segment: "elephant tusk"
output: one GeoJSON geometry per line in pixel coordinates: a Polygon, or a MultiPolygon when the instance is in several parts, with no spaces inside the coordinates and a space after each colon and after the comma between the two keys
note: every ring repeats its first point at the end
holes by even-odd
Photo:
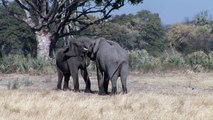
{"type": "Polygon", "coordinates": [[[86,48],[83,49],[86,51],[88,51],[88,49],[86,48]]]}

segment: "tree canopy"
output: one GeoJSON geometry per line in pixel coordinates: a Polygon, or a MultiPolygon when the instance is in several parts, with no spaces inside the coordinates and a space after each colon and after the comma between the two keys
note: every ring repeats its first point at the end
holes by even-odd
{"type": "Polygon", "coordinates": [[[73,35],[77,34],[93,24],[97,24],[111,17],[111,12],[120,8],[126,3],[128,2],[132,4],[138,4],[143,2],[143,0],[30,0],[32,1],[26,0],[16,0],[12,1],[8,0],[1,0],[4,7],[5,7],[9,14],[16,18],[16,19],[25,23],[29,26],[36,35],[37,45],[37,50],[38,54],[46,58],[52,53],[52,49],[55,45],[58,39],[59,38],[64,37],[69,35],[73,35]],[[11,2],[17,7],[21,8],[21,12],[16,10],[10,6],[11,2]],[[94,20],[94,15],[98,16],[94,20]],[[21,14],[23,12],[26,14],[21,14]]]}
{"type": "Polygon", "coordinates": [[[109,21],[99,25],[95,25],[91,27],[89,31],[82,32],[86,34],[91,33],[100,37],[104,37],[111,40],[118,42],[121,46],[127,49],[133,50],[137,50],[146,49],[150,52],[154,54],[158,54],[158,53],[163,51],[164,47],[164,41],[163,37],[165,32],[162,24],[159,15],[155,13],[150,13],[152,12],[145,10],[140,11],[135,15],[131,14],[125,15],[127,14],[119,15],[118,15],[109,20],[109,21]]]}
{"type": "Polygon", "coordinates": [[[6,11],[2,8],[4,7],[0,7],[0,46],[0,56],[10,53],[19,54],[23,54],[25,55],[30,54],[33,56],[37,55],[36,54],[36,41],[34,35],[31,31],[28,26],[27,26],[21,22],[14,19],[6,14],[6,11]]]}
{"type": "MultiPolygon", "coordinates": [[[[212,33],[213,29],[213,22],[211,16],[206,11],[198,13],[191,21],[189,21],[177,24],[166,26],[162,24],[160,19],[159,14],[151,12],[147,10],[142,10],[135,14],[129,14],[117,15],[110,18],[106,21],[102,20],[101,24],[92,24],[86,28],[82,31],[80,29],[86,24],[80,25],[77,21],[73,23],[70,21],[66,23],[62,31],[56,33],[63,35],[68,34],[83,35],[95,37],[101,37],[118,42],[121,46],[128,50],[140,50],[144,49],[152,55],[160,55],[164,51],[170,51],[174,50],[181,53],[181,54],[186,55],[199,50],[209,52],[213,50],[213,37],[212,33]],[[66,31],[67,27],[72,31],[66,31]],[[77,32],[79,29],[81,32],[77,32]]],[[[0,9],[0,44],[1,54],[8,53],[30,54],[33,56],[36,54],[38,42],[36,39],[34,29],[30,29],[29,25],[22,21],[13,18],[7,15],[10,14],[15,15],[15,13],[22,17],[26,17],[25,10],[20,7],[15,1],[8,6],[12,11],[7,12],[1,4],[0,9]]],[[[80,21],[86,20],[85,22],[89,22],[96,21],[101,18],[96,15],[92,14],[82,15],[79,19],[80,21]],[[88,21],[85,19],[89,19],[92,21],[88,21]]],[[[56,27],[54,22],[47,25],[46,23],[47,31],[53,34],[56,27]]],[[[37,20],[35,16],[31,19],[35,21],[36,25],[40,24],[38,18],[37,20]]],[[[97,2],[96,5],[101,4],[97,2]]],[[[59,17],[58,19],[63,19],[59,17]]],[[[52,0],[51,6],[53,2],[52,0]]]]}
{"type": "MultiPolygon", "coordinates": [[[[63,36],[76,34],[93,24],[98,23],[102,21],[111,17],[110,13],[114,10],[121,8],[125,3],[125,0],[41,0],[43,1],[37,0],[31,0],[33,1],[25,0],[14,0],[14,1],[26,14],[26,16],[20,15],[21,14],[8,6],[9,1],[7,0],[2,0],[3,5],[5,6],[11,15],[24,22],[28,25],[34,30],[39,30],[43,28],[44,27],[51,27],[51,31],[56,34],[57,34],[58,37],[63,37],[63,36]],[[64,29],[67,24],[71,30],[67,31],[64,29]],[[92,19],[94,18],[89,15],[94,15],[98,16],[97,19],[92,19]]],[[[127,2],[134,4],[142,3],[143,0],[128,0],[127,2]]]]}

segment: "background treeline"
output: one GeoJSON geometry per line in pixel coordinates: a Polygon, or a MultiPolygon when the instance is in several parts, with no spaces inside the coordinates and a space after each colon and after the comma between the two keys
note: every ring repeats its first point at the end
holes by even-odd
{"type": "MultiPolygon", "coordinates": [[[[153,71],[177,69],[191,69],[196,71],[209,70],[213,70],[213,51],[212,53],[213,45],[213,20],[207,11],[200,12],[193,18],[191,20],[187,19],[183,23],[168,25],[163,25],[158,14],[146,10],[142,10],[135,14],[128,14],[118,15],[98,25],[93,25],[78,35],[80,35],[91,37],[101,37],[118,42],[119,44],[129,52],[130,66],[131,70],[153,71]]],[[[6,73],[13,72],[27,72],[35,70],[45,70],[46,66],[54,66],[54,60],[48,62],[41,58],[35,57],[37,48],[36,43],[35,36],[31,30],[24,24],[9,16],[3,8],[0,8],[0,72],[6,73]]],[[[55,50],[60,47],[63,47],[65,41],[62,38],[57,44],[55,50]]]]}

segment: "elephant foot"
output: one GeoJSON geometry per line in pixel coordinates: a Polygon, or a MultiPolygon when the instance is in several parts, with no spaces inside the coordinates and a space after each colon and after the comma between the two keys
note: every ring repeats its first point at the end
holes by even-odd
{"type": "Polygon", "coordinates": [[[117,93],[117,89],[118,88],[114,87],[112,89],[111,95],[115,95],[117,93]]]}
{"type": "Polygon", "coordinates": [[[63,90],[60,88],[54,88],[54,90],[58,90],[56,91],[63,90]]]}
{"type": "Polygon", "coordinates": [[[85,89],[84,92],[87,93],[92,93],[91,89],[85,89]]]}
{"type": "Polygon", "coordinates": [[[61,86],[57,85],[57,89],[56,87],[57,90],[61,90],[61,86]]]}
{"type": "Polygon", "coordinates": [[[110,95],[113,96],[117,94],[116,92],[111,92],[110,95]]]}
{"type": "Polygon", "coordinates": [[[76,92],[80,92],[80,90],[79,89],[75,89],[72,91],[76,92]]]}
{"type": "Polygon", "coordinates": [[[72,89],[68,87],[67,87],[62,89],[65,91],[70,90],[72,89]]]}
{"type": "Polygon", "coordinates": [[[100,95],[104,95],[102,96],[107,95],[109,95],[107,93],[99,91],[98,94],[100,95]]]}
{"type": "Polygon", "coordinates": [[[123,91],[123,94],[127,94],[127,91],[123,91]]]}

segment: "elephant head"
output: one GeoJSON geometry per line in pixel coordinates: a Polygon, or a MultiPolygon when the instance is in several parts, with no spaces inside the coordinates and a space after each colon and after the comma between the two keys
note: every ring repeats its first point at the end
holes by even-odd
{"type": "Polygon", "coordinates": [[[91,57],[91,55],[95,42],[93,39],[87,37],[81,36],[83,37],[80,37],[76,39],[78,42],[78,44],[77,44],[79,48],[80,49],[84,51],[84,53],[85,51],[87,55],[90,59],[94,57],[91,57]]]}
{"type": "Polygon", "coordinates": [[[65,56],[64,60],[65,58],[65,60],[71,57],[78,57],[80,61],[81,56],[82,58],[86,56],[85,55],[87,51],[87,49],[84,49],[84,48],[81,42],[75,39],[74,39],[71,41],[70,42],[69,46],[66,46],[64,50],[63,51],[63,52],[65,56]]]}
{"type": "Polygon", "coordinates": [[[103,44],[102,43],[103,41],[107,41],[103,38],[100,38],[95,41],[90,45],[88,50],[89,56],[92,60],[95,60],[97,51],[98,51],[103,44]]]}

